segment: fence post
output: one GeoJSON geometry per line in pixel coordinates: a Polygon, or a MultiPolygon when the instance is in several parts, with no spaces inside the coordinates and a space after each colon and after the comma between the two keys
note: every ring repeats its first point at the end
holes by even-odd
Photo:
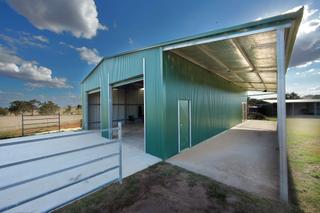
{"type": "Polygon", "coordinates": [[[21,127],[22,125],[22,136],[24,136],[24,117],[22,116],[24,116],[22,112],[21,127]]]}
{"type": "Polygon", "coordinates": [[[60,128],[61,122],[60,117],[60,113],[58,113],[58,117],[59,127],[59,133],[61,128],[61,126],[60,128]]]}
{"type": "MultiPolygon", "coordinates": [[[[121,185],[122,183],[122,126],[121,122],[118,122],[118,132],[119,148],[119,181],[121,185]]],[[[112,132],[112,129],[111,130],[112,132]]]]}

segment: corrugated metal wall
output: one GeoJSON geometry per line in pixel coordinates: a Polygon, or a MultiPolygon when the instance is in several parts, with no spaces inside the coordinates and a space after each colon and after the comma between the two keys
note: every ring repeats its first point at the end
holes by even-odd
{"type": "Polygon", "coordinates": [[[109,119],[108,116],[108,102],[109,84],[115,83],[139,76],[143,75],[143,58],[145,58],[146,63],[145,70],[146,74],[145,75],[146,115],[146,151],[149,153],[162,158],[163,122],[163,94],[162,63],[162,52],[161,48],[154,48],[106,59],[88,76],[88,77],[81,85],[81,94],[83,107],[84,129],[88,128],[87,124],[88,118],[87,92],[95,89],[100,88],[101,92],[101,122],[102,128],[107,128],[109,119]]]}
{"type": "Polygon", "coordinates": [[[242,102],[246,100],[246,92],[223,79],[173,53],[166,51],[163,55],[163,68],[165,87],[166,92],[165,97],[165,125],[164,158],[167,158],[178,153],[178,103],[178,99],[184,99],[191,100],[192,140],[192,146],[225,130],[241,122],[242,118],[242,102]]]}
{"type": "Polygon", "coordinates": [[[161,48],[155,48],[107,59],[102,63],[96,69],[81,85],[84,119],[84,128],[87,129],[88,114],[87,97],[87,92],[101,87],[101,114],[102,128],[108,128],[108,79],[110,84],[116,83],[122,81],[139,76],[143,75],[143,58],[145,58],[146,64],[145,72],[146,118],[146,151],[163,159],[170,157],[178,152],[177,107],[177,103],[178,99],[190,99],[192,108],[192,144],[194,145],[233,126],[241,121],[242,117],[241,110],[241,102],[246,100],[245,92],[230,83],[194,64],[172,53],[162,53],[161,48]]]}

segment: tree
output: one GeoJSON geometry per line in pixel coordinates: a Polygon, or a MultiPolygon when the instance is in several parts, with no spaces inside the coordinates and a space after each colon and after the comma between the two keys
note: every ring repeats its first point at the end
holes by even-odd
{"type": "Polygon", "coordinates": [[[30,102],[26,101],[20,101],[16,100],[16,101],[11,102],[9,108],[9,110],[10,112],[15,114],[16,115],[21,113],[30,112],[32,111],[32,104],[30,102]]]}
{"type": "Polygon", "coordinates": [[[5,108],[0,107],[0,116],[6,116],[8,114],[8,110],[5,108]]]}
{"type": "Polygon", "coordinates": [[[73,108],[69,105],[68,105],[65,110],[64,113],[66,114],[70,114],[72,109],[73,108]]]}
{"type": "Polygon", "coordinates": [[[35,99],[33,99],[28,102],[31,104],[31,109],[32,107],[31,112],[32,110],[32,115],[34,115],[34,111],[38,109],[41,104],[41,102],[35,99]]]}
{"type": "Polygon", "coordinates": [[[47,101],[49,102],[45,102],[40,105],[39,110],[39,114],[44,115],[51,115],[56,113],[60,108],[59,106],[51,101],[47,101]]]}
{"type": "Polygon", "coordinates": [[[263,104],[264,104],[268,103],[262,100],[251,98],[249,96],[247,100],[248,106],[255,106],[263,104]]]}
{"type": "Polygon", "coordinates": [[[297,93],[293,92],[291,93],[287,93],[286,95],[286,99],[300,99],[301,98],[297,93]]]}

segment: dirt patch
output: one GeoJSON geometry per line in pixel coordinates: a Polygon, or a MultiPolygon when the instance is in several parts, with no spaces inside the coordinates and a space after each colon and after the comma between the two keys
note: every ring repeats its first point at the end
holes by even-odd
{"type": "Polygon", "coordinates": [[[160,163],[143,171],[124,179],[123,184],[114,184],[57,211],[58,212],[155,212],[153,213],[162,212],[269,212],[293,212],[297,210],[293,207],[276,201],[258,197],[253,195],[219,183],[200,175],[195,174],[175,166],[165,163],[160,163]]]}

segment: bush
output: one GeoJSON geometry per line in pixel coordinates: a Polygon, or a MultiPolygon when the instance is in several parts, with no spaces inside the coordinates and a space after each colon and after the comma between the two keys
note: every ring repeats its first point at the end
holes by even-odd
{"type": "Polygon", "coordinates": [[[248,114],[248,119],[257,120],[266,120],[266,116],[258,112],[252,112],[248,114]]]}
{"type": "Polygon", "coordinates": [[[0,116],[6,116],[8,114],[8,110],[5,108],[0,107],[0,116]]]}
{"type": "Polygon", "coordinates": [[[59,109],[59,106],[51,101],[46,102],[42,103],[40,107],[39,108],[39,114],[42,115],[52,115],[56,113],[59,109]]]}

